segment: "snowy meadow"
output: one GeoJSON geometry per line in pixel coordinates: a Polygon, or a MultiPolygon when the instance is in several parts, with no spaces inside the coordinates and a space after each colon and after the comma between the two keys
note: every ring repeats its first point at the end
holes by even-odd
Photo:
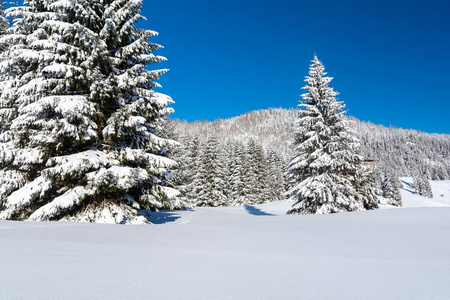
{"type": "Polygon", "coordinates": [[[135,225],[129,226],[55,222],[24,222],[0,221],[0,265],[1,299],[134,299],[144,297],[155,299],[438,299],[448,299],[450,292],[450,258],[448,233],[450,228],[450,181],[431,181],[434,197],[430,199],[416,195],[409,190],[410,178],[401,178],[405,185],[402,190],[403,208],[385,206],[378,210],[324,215],[291,216],[284,214],[291,204],[284,201],[252,206],[209,208],[198,208],[188,211],[164,211],[152,214],[151,219],[156,225],[135,225]]]}

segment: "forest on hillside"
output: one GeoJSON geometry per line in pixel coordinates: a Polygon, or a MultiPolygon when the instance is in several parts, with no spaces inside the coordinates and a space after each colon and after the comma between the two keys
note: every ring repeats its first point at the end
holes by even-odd
{"type": "MultiPolygon", "coordinates": [[[[366,160],[373,160],[380,171],[394,173],[400,176],[412,176],[419,173],[432,180],[441,180],[450,179],[450,135],[427,133],[411,129],[404,129],[373,124],[369,122],[364,122],[352,117],[348,117],[350,125],[361,142],[361,153],[366,160]]],[[[262,147],[266,153],[273,153],[285,166],[294,154],[292,144],[296,121],[301,111],[297,109],[271,108],[250,112],[233,118],[216,120],[212,122],[206,121],[187,122],[175,119],[169,121],[169,130],[178,141],[188,141],[196,137],[202,145],[212,136],[218,140],[222,148],[226,148],[227,144],[231,142],[245,145],[251,140],[262,147]]]]}

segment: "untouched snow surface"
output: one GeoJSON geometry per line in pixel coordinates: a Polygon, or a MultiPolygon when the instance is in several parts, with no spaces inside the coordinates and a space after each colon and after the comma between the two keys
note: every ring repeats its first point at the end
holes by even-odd
{"type": "Polygon", "coordinates": [[[0,221],[0,299],[209,299],[450,299],[450,181],[432,182],[434,199],[426,199],[410,192],[407,184],[410,179],[404,179],[406,188],[402,192],[404,208],[326,215],[288,216],[284,214],[290,204],[284,201],[255,206],[219,208],[199,208],[192,211],[155,213],[152,218],[157,225],[130,226],[55,222],[22,222],[0,221]]]}

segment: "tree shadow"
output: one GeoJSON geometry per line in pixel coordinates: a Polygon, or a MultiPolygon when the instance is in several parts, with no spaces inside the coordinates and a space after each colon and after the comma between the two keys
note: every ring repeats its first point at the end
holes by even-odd
{"type": "Polygon", "coordinates": [[[407,187],[403,188],[404,190],[411,193],[411,194],[415,194],[414,190],[411,189],[411,183],[409,183],[403,180],[400,181],[408,187],[409,188],[405,188],[407,187]]]}
{"type": "Polygon", "coordinates": [[[411,184],[403,180],[400,181],[409,187],[411,186],[411,184]]]}
{"type": "Polygon", "coordinates": [[[254,207],[256,206],[246,205],[245,208],[247,212],[248,213],[252,215],[259,216],[276,216],[273,214],[267,213],[258,208],[254,207]]]}
{"type": "Polygon", "coordinates": [[[147,220],[153,224],[163,224],[173,222],[180,218],[180,214],[175,211],[160,211],[156,212],[145,210],[141,210],[143,211],[139,211],[139,214],[147,218],[147,220]]]}

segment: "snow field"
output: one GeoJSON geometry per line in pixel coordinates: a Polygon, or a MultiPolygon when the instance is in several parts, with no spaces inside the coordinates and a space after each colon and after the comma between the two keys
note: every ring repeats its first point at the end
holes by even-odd
{"type": "Polygon", "coordinates": [[[450,294],[450,238],[450,207],[444,207],[450,199],[450,182],[432,182],[434,199],[427,200],[403,189],[402,194],[405,208],[322,215],[295,216],[285,215],[286,209],[292,204],[282,201],[255,206],[215,208],[198,208],[192,211],[164,211],[153,215],[155,225],[141,226],[126,226],[61,222],[22,222],[0,221],[0,299],[178,299],[448,299],[450,294]],[[444,191],[444,198],[438,195],[444,191]],[[423,199],[422,207],[417,207],[423,199]]]}

